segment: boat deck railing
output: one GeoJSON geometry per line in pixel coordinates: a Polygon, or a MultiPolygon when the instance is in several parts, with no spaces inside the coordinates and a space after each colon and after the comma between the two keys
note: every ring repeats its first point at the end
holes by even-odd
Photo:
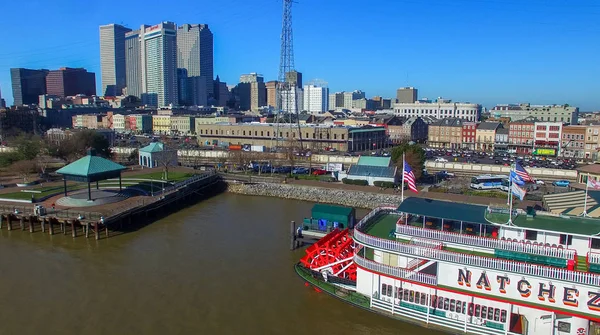
{"type": "Polygon", "coordinates": [[[528,263],[506,260],[489,257],[466,254],[431,248],[404,243],[387,239],[378,238],[361,232],[359,228],[354,230],[354,239],[358,242],[364,245],[400,254],[446,262],[483,268],[541,277],[580,284],[596,286],[600,286],[600,275],[592,273],[575,271],[547,266],[528,264],[528,263]]]}
{"type": "Polygon", "coordinates": [[[549,246],[541,244],[534,244],[525,242],[499,239],[479,236],[475,236],[437,230],[421,228],[408,225],[396,225],[396,234],[413,236],[432,240],[436,240],[445,242],[492,249],[498,249],[516,252],[553,257],[565,259],[575,259],[577,255],[576,250],[549,246]]]}
{"type": "Polygon", "coordinates": [[[589,252],[587,256],[588,256],[587,259],[588,263],[595,264],[600,264],[600,253],[589,252]]]}
{"type": "Polygon", "coordinates": [[[437,284],[437,277],[433,275],[417,272],[406,269],[391,266],[380,263],[375,262],[362,257],[357,254],[354,257],[354,262],[359,266],[375,272],[386,274],[393,277],[400,278],[421,283],[427,284],[432,286],[437,284]]]}

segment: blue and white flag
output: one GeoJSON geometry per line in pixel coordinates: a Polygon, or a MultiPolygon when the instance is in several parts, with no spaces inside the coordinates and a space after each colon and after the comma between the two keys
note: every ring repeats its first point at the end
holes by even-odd
{"type": "Polygon", "coordinates": [[[523,200],[526,194],[526,191],[520,187],[515,183],[513,183],[512,186],[512,194],[516,196],[521,200],[523,200]]]}
{"type": "Polygon", "coordinates": [[[511,171],[510,174],[510,178],[512,183],[517,185],[522,186],[526,183],[525,182],[515,171],[511,171]]]}

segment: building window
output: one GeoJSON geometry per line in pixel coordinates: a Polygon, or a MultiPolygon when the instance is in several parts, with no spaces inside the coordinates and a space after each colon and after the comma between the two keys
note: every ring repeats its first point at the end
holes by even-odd
{"type": "Polygon", "coordinates": [[[388,295],[387,294],[387,286],[386,284],[382,284],[381,292],[382,296],[388,295]]]}
{"type": "Polygon", "coordinates": [[[345,138],[345,134],[341,134],[341,139],[344,140],[345,138]]]}
{"type": "Polygon", "coordinates": [[[334,140],[338,139],[337,138],[337,134],[334,134],[334,140]]]}
{"type": "Polygon", "coordinates": [[[260,136],[263,137],[264,136],[263,132],[261,129],[260,136]]]}
{"type": "Polygon", "coordinates": [[[244,129],[243,134],[245,137],[246,135],[246,131],[244,129]]]}
{"type": "Polygon", "coordinates": [[[270,137],[270,131],[267,131],[267,137],[270,137]]]}

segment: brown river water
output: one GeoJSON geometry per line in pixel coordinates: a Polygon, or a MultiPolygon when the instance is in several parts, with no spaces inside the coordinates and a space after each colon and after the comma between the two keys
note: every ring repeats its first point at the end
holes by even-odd
{"type": "Polygon", "coordinates": [[[133,232],[98,241],[91,238],[35,233],[2,230],[0,234],[0,334],[303,334],[409,334],[432,335],[441,333],[384,317],[352,306],[327,295],[306,288],[293,270],[293,266],[303,254],[303,250],[289,251],[289,222],[310,215],[311,203],[270,198],[223,194],[171,215],[133,232]]]}

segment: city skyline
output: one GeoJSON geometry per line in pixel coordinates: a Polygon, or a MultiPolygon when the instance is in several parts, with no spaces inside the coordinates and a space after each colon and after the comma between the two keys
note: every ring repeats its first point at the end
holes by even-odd
{"type": "MultiPolygon", "coordinates": [[[[567,6],[554,1],[535,1],[524,3],[500,3],[488,1],[458,1],[449,5],[438,1],[390,3],[383,1],[374,1],[367,4],[357,2],[344,7],[344,18],[335,16],[335,5],[309,0],[294,5],[294,21],[296,68],[307,78],[327,78],[330,92],[361,90],[367,93],[367,97],[380,96],[392,98],[399,87],[412,86],[419,88],[419,96],[434,99],[440,96],[456,101],[480,103],[487,107],[502,103],[562,104],[566,103],[580,107],[582,111],[600,110],[600,101],[594,97],[600,86],[596,79],[600,74],[600,68],[594,60],[599,48],[592,41],[598,26],[592,21],[594,12],[600,11],[600,7],[590,1],[575,1],[567,6]],[[395,20],[380,20],[375,9],[385,5],[387,12],[398,13],[395,20]],[[422,25],[423,19],[440,24],[422,25]],[[465,20],[454,20],[455,13],[465,20]],[[302,22],[321,22],[318,26],[302,22]],[[332,40],[341,46],[332,48],[332,40]]],[[[201,11],[187,1],[177,1],[157,13],[143,11],[134,19],[127,16],[127,8],[139,6],[137,0],[124,5],[124,10],[106,15],[95,14],[88,18],[75,18],[69,27],[54,27],[45,34],[39,34],[42,25],[34,20],[22,30],[9,18],[5,42],[10,48],[0,56],[0,86],[8,105],[13,103],[9,68],[53,69],[64,67],[83,67],[96,74],[97,92],[102,92],[98,26],[115,23],[134,29],[147,22],[174,21],[177,25],[205,23],[209,25],[215,37],[214,77],[219,75],[222,81],[234,85],[241,74],[255,72],[264,74],[265,81],[276,80],[278,67],[281,3],[261,0],[261,5],[249,4],[242,1],[229,1],[227,6],[205,3],[201,11]],[[241,33],[244,26],[252,27],[261,33],[249,35],[241,33]]],[[[25,4],[9,3],[9,11],[18,11],[25,4]]],[[[74,10],[60,5],[62,12],[74,10]]]]}

